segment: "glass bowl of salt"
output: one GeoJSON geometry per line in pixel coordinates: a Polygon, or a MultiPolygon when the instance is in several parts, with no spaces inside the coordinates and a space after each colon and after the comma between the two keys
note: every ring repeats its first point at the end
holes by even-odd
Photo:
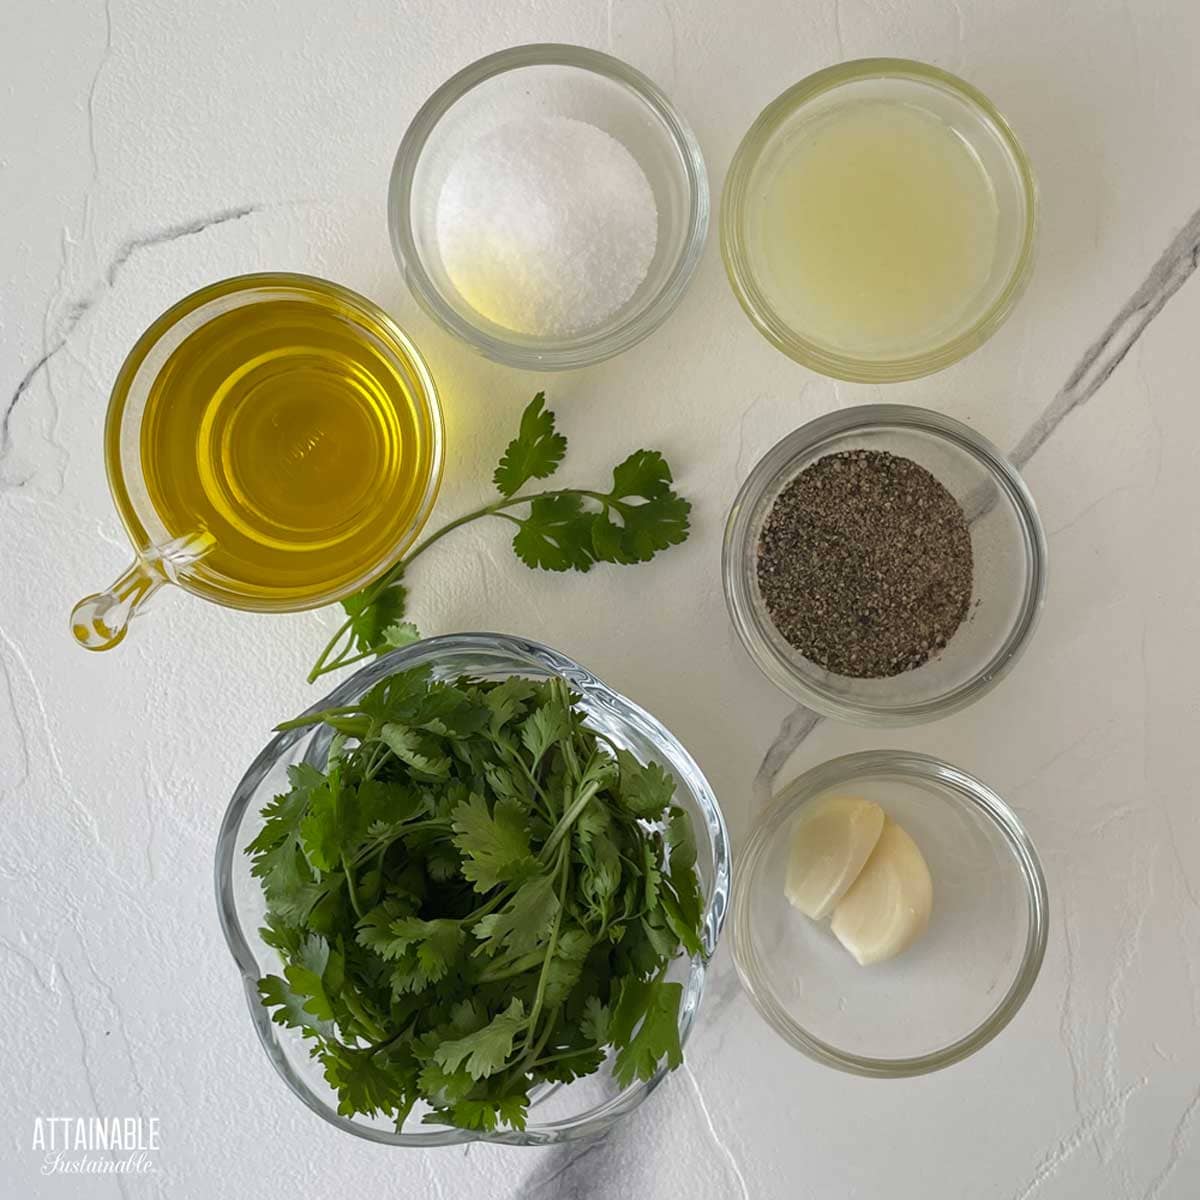
{"type": "Polygon", "coordinates": [[[649,79],[614,57],[574,45],[536,44],[515,47],[483,58],[454,75],[425,102],[406,131],[396,157],[389,190],[389,229],[396,256],[412,294],[435,321],[490,359],[523,369],[561,370],[592,364],[626,350],[657,328],[677,305],[699,260],[709,224],[709,191],[703,158],[697,140],[663,93],[649,79]]]}

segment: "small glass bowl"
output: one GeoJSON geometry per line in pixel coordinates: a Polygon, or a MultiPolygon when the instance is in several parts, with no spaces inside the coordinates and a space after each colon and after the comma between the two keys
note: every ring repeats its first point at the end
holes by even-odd
{"type": "Polygon", "coordinates": [[[724,537],[722,572],[728,610],[740,639],[762,672],[782,690],[814,711],[859,725],[899,727],[937,719],[967,706],[991,689],[1010,670],[1028,642],[1040,614],[1046,583],[1046,542],[1035,504],[1019,474],[994,445],[960,422],[921,408],[889,404],[852,407],[820,417],[783,438],[754,466],[731,507],[724,537]],[[783,638],[770,618],[758,584],[756,562],[761,529],[778,495],[803,469],[829,454],[864,449],[883,451],[912,460],[930,471],[960,503],[969,524],[974,562],[974,588],[970,611],[943,650],[918,668],[882,679],[856,678],[833,673],[804,657],[783,638]]]}
{"type": "Polygon", "coordinates": [[[610,55],[564,43],[517,46],[482,58],[451,77],[421,107],[403,137],[393,167],[388,200],[389,226],[394,252],[413,295],[435,321],[488,358],[516,368],[550,370],[572,369],[598,362],[626,350],[653,332],[677,305],[699,261],[709,223],[709,194],[704,159],[693,133],[658,87],[642,74],[610,55]],[[443,183],[459,152],[490,129],[515,119],[563,115],[588,122],[620,141],[638,162],[652,188],[658,211],[658,243],[647,275],[632,297],[601,325],[567,337],[539,337],[518,332],[487,319],[457,292],[442,263],[436,236],[436,210],[443,183]]]}
{"type": "MultiPolygon", "coordinates": [[[[611,1060],[589,1077],[534,1092],[526,1130],[480,1133],[440,1124],[422,1124],[419,1104],[400,1134],[389,1120],[338,1114],[337,1096],[308,1052],[310,1044],[296,1031],[274,1024],[256,992],[257,979],[280,970],[279,955],[258,936],[266,909],[259,880],[252,876],[245,849],[263,826],[259,811],[275,795],[288,790],[287,767],[300,761],[323,767],[333,731],[324,726],[278,733],[257,756],[235,790],[218,833],[215,867],[217,902],[222,929],[241,976],[250,1015],[263,1048],[285,1083],[304,1104],[333,1126],[359,1137],[388,1145],[422,1147],[484,1141],[517,1145],[545,1145],[603,1134],[625,1114],[637,1107],[665,1076],[665,1070],[623,1088],[612,1078],[611,1060]]],[[[348,678],[308,711],[351,703],[386,676],[427,665],[436,679],[564,676],[579,695],[590,726],[644,761],[659,761],[676,780],[675,802],[690,814],[697,842],[697,869],[705,902],[702,939],[705,957],[675,959],[667,975],[685,986],[680,1012],[680,1039],[685,1041],[699,1010],[705,975],[705,960],[715,949],[727,907],[730,885],[729,838],[717,800],[692,756],[654,717],[598,680],[583,667],[555,651],[530,640],[490,633],[465,633],[431,638],[382,656],[348,678]]]]}
{"type": "Polygon", "coordinates": [[[732,289],[752,322],[768,340],[790,357],[825,375],[859,382],[888,382],[916,378],[944,368],[980,346],[1005,321],[1024,289],[1032,271],[1037,220],[1037,191],[1031,164],[1007,121],[983,94],[958,77],[929,65],[904,59],[876,58],[843,63],[811,75],[777,97],[756,119],[736,151],[725,181],[721,212],[721,250],[732,289]],[[950,328],[938,332],[936,344],[908,346],[875,354],[838,347],[792,324],[780,303],[773,302],[752,233],[756,208],[766,192],[764,182],[780,164],[780,151],[814,121],[864,99],[918,107],[943,119],[974,153],[989,179],[996,198],[999,220],[996,251],[987,282],[950,328]]]}
{"type": "Polygon", "coordinates": [[[1019,1010],[1037,978],[1047,942],[1048,894],[1038,855],[1015,814],[989,787],[955,767],[923,755],[883,749],[841,757],[813,769],[788,786],[756,824],[740,860],[733,895],[733,950],[739,977],[760,1014],[789,1043],[817,1061],[861,1076],[898,1077],[926,1074],[968,1057],[997,1035],[1019,1010]],[[912,836],[927,861],[933,881],[933,913],[923,937],[894,959],[862,968],[832,935],[828,921],[814,922],[792,907],[783,894],[794,822],[804,806],[833,791],[874,800],[912,836]]]}

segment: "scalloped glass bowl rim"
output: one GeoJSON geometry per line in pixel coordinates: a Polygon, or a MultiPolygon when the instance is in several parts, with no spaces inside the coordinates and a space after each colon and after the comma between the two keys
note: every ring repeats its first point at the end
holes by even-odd
{"type": "MultiPolygon", "coordinates": [[[[233,889],[233,874],[242,822],[257,815],[251,808],[263,779],[275,763],[313,730],[295,729],[276,734],[252,762],[235,789],[219,829],[213,874],[219,919],[226,943],[241,975],[250,1016],[262,1047],[286,1085],[305,1105],[329,1123],[362,1139],[395,1146],[429,1147],[481,1141],[513,1145],[546,1145],[602,1134],[649,1095],[668,1073],[662,1068],[648,1081],[639,1081],[589,1111],[538,1126],[532,1119],[528,1130],[485,1133],[442,1127],[419,1133],[399,1133],[358,1123],[340,1114],[293,1072],[278,1041],[280,1030],[260,1002],[256,987],[260,968],[242,927],[233,889]]],[[[506,657],[513,673],[520,673],[520,662],[530,670],[561,674],[578,690],[605,703],[615,714],[662,748],[680,787],[687,788],[704,817],[704,825],[696,830],[698,839],[706,836],[712,851],[714,875],[704,914],[704,946],[710,958],[715,949],[727,909],[731,885],[731,858],[728,834],[718,801],[691,754],[654,716],[603,683],[587,669],[557,651],[532,640],[491,633],[465,633],[429,638],[382,656],[355,672],[307,710],[313,712],[348,701],[390,674],[426,663],[434,664],[443,653],[456,652],[506,657]]],[[[700,957],[692,958],[681,1011],[680,1038],[685,1043],[701,1003],[706,964],[700,957]]]]}

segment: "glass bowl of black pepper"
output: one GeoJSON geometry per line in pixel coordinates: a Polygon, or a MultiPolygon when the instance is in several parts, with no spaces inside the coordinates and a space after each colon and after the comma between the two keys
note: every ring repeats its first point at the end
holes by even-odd
{"type": "Polygon", "coordinates": [[[847,408],[814,420],[780,440],[753,468],[732,505],[726,526],[722,566],[725,595],[733,624],[748,652],[767,678],[796,700],[822,715],[867,726],[903,726],[933,720],[963,708],[990,690],[1014,665],[1036,627],[1046,586],[1046,541],[1034,501],[1017,471],[993,444],[959,421],[921,408],[888,404],[847,408]]]}

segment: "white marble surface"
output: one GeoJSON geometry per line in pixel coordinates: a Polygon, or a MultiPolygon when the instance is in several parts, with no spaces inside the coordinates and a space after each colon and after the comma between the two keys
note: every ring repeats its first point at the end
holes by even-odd
{"type": "Polygon", "coordinates": [[[1200,10],[1192,0],[802,0],[437,3],[412,0],[4,0],[0,13],[0,1011],[0,1190],[7,1196],[278,1197],[327,1194],[420,1197],[837,1197],[1186,1200],[1200,1193],[1200,842],[1191,759],[1200,711],[1200,553],[1194,489],[1200,466],[1196,373],[1200,175],[1200,10]],[[452,443],[440,512],[453,515],[476,500],[520,406],[543,384],[573,443],[569,469],[580,478],[636,445],[662,445],[696,505],[693,538],[649,568],[598,570],[586,579],[533,576],[511,560],[501,528],[471,528],[423,563],[414,581],[416,618],[427,631],[488,627],[531,634],[566,650],[662,717],[691,747],[717,787],[736,840],[773,784],[836,753],[888,743],[932,751],[984,777],[1017,807],[1042,851],[1053,901],[1050,947],[1035,993],[1003,1037],[969,1061],[926,1079],[888,1084],[842,1076],[785,1051],[739,993],[724,952],[685,1067],[606,1142],[553,1150],[394,1151],[361,1143],[326,1126],[288,1095],[258,1047],[216,921],[210,883],[214,833],[230,789],[274,722],[311,699],[302,677],[333,616],[253,617],[166,595],[113,654],[86,656],[66,634],[69,604],[116,574],[126,553],[101,470],[100,433],[107,391],[125,351],[151,318],[186,291],[225,275],[270,267],[323,273],[381,300],[421,343],[446,394],[452,443]],[[997,100],[1023,136],[1041,177],[1043,222],[1037,275],[1011,322],[975,356],[931,379],[885,389],[837,384],[808,373],[770,348],[743,318],[725,283],[714,238],[681,309],[657,335],[614,363],[557,378],[523,377],[476,359],[429,324],[404,290],[386,240],[383,198],[392,152],[414,107],[449,73],[483,53],[526,40],[568,40],[610,49],[659,80],[695,126],[717,193],[738,138],[762,105],[794,80],[837,59],[898,53],[960,71],[997,100]],[[725,616],[717,572],[723,511],[755,458],[795,425],[841,404],[897,399],[950,412],[1021,455],[1050,536],[1051,578],[1044,620],[1027,657],[995,693],[947,722],[883,735],[822,722],[809,732],[742,654],[725,616]],[[158,1116],[158,1174],[124,1181],[41,1178],[31,1139],[36,1115],[158,1116]]]}

